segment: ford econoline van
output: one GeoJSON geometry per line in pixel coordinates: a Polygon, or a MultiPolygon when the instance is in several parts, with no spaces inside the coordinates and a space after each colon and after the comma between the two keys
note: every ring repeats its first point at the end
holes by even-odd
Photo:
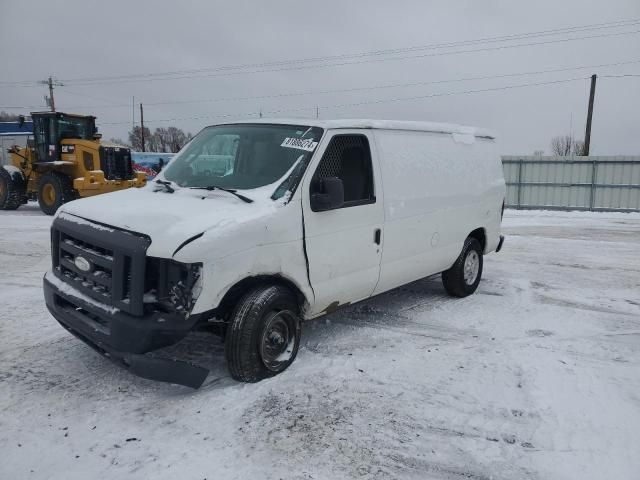
{"type": "Polygon", "coordinates": [[[441,273],[445,290],[455,298],[473,294],[481,279],[484,255],[502,248],[501,224],[506,186],[494,136],[485,130],[438,123],[356,120],[311,121],[307,120],[264,120],[211,126],[202,130],[148,186],[75,201],[62,206],[52,224],[52,268],[44,277],[45,301],[51,313],[70,332],[118,364],[143,377],[199,387],[209,371],[196,365],[147,353],[179,341],[195,329],[206,329],[223,336],[229,372],[237,380],[252,382],[283,372],[295,359],[300,343],[302,320],[315,318],[426,276],[441,273]]]}

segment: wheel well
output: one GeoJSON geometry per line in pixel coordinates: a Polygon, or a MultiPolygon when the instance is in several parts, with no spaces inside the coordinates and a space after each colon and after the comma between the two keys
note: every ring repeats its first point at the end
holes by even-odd
{"type": "Polygon", "coordinates": [[[484,228],[478,228],[470,233],[468,237],[475,238],[481,245],[481,247],[483,252],[485,251],[486,243],[486,234],[484,228]]]}
{"type": "Polygon", "coordinates": [[[302,313],[307,302],[305,295],[300,290],[291,280],[279,275],[259,275],[246,278],[237,283],[229,289],[216,309],[216,317],[227,320],[233,309],[240,298],[250,290],[261,285],[280,285],[290,290],[295,296],[301,312],[302,313]]]}

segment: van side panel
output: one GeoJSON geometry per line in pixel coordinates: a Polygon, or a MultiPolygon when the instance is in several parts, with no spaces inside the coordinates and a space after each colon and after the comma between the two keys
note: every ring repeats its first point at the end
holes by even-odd
{"type": "Polygon", "coordinates": [[[480,227],[485,229],[487,240],[485,253],[495,250],[499,240],[501,207],[505,189],[502,170],[493,140],[458,135],[394,130],[375,130],[375,139],[379,155],[383,181],[385,217],[380,281],[374,293],[379,293],[420,278],[446,270],[452,265],[461,251],[464,241],[470,232],[480,227]]]}

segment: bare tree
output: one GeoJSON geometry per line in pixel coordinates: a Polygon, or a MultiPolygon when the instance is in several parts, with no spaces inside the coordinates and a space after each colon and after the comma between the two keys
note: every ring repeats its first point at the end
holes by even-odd
{"type": "Polygon", "coordinates": [[[109,141],[110,142],[114,144],[127,147],[131,147],[128,143],[123,140],[119,138],[110,138],[109,141]]]}
{"type": "MultiPolygon", "coordinates": [[[[140,126],[135,126],[129,133],[129,143],[134,151],[142,151],[142,132],[140,126]]],[[[145,150],[150,151],[149,146],[150,148],[151,132],[146,126],[144,130],[145,144],[145,150]]]]}
{"type": "MultiPolygon", "coordinates": [[[[145,127],[144,135],[145,137],[145,151],[150,152],[177,153],[192,137],[191,133],[186,133],[182,130],[176,127],[158,128],[152,134],[149,129],[145,127]]],[[[129,132],[129,143],[134,151],[138,151],[142,150],[140,126],[137,126],[129,132]]]]}
{"type": "Polygon", "coordinates": [[[18,121],[19,117],[18,115],[9,113],[4,111],[0,111],[0,121],[3,122],[7,122],[18,121]]]}
{"type": "Polygon", "coordinates": [[[571,154],[573,142],[572,136],[558,136],[553,138],[551,142],[551,148],[553,153],[558,156],[567,156],[571,154]]]}
{"type": "Polygon", "coordinates": [[[154,132],[153,136],[154,138],[154,143],[155,151],[160,152],[167,152],[169,145],[169,138],[168,132],[166,128],[157,128],[154,132]]]}
{"type": "Polygon", "coordinates": [[[161,139],[156,130],[154,133],[152,133],[148,140],[146,150],[149,152],[162,152],[164,151],[161,144],[161,139]]]}
{"type": "Polygon", "coordinates": [[[167,135],[169,151],[173,153],[177,152],[187,143],[189,139],[187,135],[181,129],[174,127],[167,127],[167,135]]]}
{"type": "Polygon", "coordinates": [[[584,156],[585,154],[585,142],[580,140],[576,140],[573,142],[572,151],[573,155],[578,156],[584,156]]]}
{"type": "Polygon", "coordinates": [[[573,155],[580,156],[584,155],[584,141],[576,140],[571,136],[566,135],[564,136],[557,136],[552,139],[551,144],[552,153],[558,156],[566,156],[573,155]]]}

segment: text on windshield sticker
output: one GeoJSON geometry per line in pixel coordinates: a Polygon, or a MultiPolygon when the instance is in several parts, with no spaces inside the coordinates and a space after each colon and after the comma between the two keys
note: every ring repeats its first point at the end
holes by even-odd
{"type": "Polygon", "coordinates": [[[281,147],[298,149],[313,152],[319,143],[311,139],[305,139],[291,138],[287,137],[282,141],[281,147]]]}

